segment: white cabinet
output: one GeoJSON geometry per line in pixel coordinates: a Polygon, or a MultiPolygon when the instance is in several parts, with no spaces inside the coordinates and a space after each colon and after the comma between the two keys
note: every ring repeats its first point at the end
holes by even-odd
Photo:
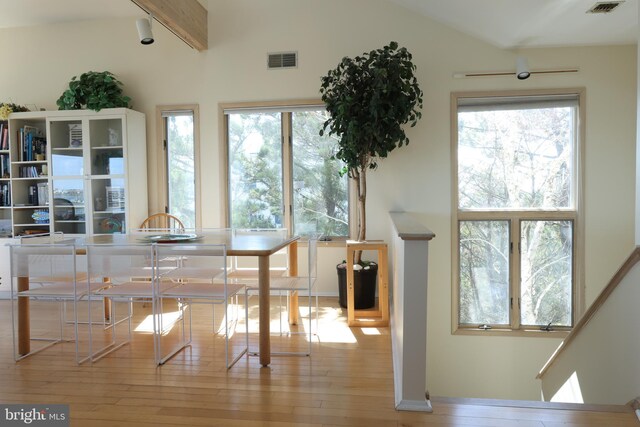
{"type": "MultiPolygon", "coordinates": [[[[43,232],[62,232],[66,234],[100,234],[125,232],[127,228],[136,228],[148,215],[147,190],[145,115],[122,107],[98,112],[86,110],[32,112],[10,114],[9,122],[11,176],[8,182],[11,198],[11,208],[0,207],[0,234],[2,229],[2,220],[11,220],[13,236],[43,232]]],[[[4,182],[0,177],[0,192],[4,182]]]]}

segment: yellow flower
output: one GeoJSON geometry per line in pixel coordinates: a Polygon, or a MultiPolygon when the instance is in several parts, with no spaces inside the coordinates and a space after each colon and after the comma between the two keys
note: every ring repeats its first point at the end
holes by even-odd
{"type": "Polygon", "coordinates": [[[8,105],[6,104],[2,104],[0,107],[0,119],[3,120],[7,120],[9,115],[9,114],[13,112],[12,108],[8,105]]]}

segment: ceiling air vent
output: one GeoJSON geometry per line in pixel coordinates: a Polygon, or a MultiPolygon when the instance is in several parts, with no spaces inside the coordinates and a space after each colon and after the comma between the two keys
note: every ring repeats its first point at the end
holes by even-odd
{"type": "Polygon", "coordinates": [[[268,69],[293,68],[297,68],[297,52],[284,52],[280,53],[268,53],[268,69]]]}
{"type": "Polygon", "coordinates": [[[624,1],[612,1],[610,2],[599,2],[597,3],[588,10],[587,13],[609,13],[611,12],[620,5],[624,1]]]}

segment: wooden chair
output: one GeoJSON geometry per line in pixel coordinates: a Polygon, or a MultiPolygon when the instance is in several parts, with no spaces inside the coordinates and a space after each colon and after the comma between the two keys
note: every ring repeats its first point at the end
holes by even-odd
{"type": "Polygon", "coordinates": [[[180,232],[184,232],[185,227],[181,220],[174,216],[170,214],[166,213],[158,213],[150,216],[143,221],[139,228],[142,229],[153,229],[166,230],[180,232]]]}

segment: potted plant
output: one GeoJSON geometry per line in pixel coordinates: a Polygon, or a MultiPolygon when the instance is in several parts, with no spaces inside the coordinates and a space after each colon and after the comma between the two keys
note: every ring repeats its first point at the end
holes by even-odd
{"type": "Polygon", "coordinates": [[[79,76],[81,77],[74,76],[69,83],[69,87],[62,94],[56,102],[60,110],[71,110],[87,108],[95,111],[99,111],[104,108],[116,108],[121,107],[128,108],[131,98],[123,95],[122,87],[123,85],[111,72],[107,71],[99,72],[89,71],[79,76]]]}
{"type": "MultiPolygon", "coordinates": [[[[366,240],[366,203],[367,189],[366,174],[368,169],[376,169],[380,158],[386,158],[391,151],[410,142],[402,126],[409,123],[413,128],[421,117],[422,99],[423,94],[414,75],[416,68],[412,61],[412,56],[406,48],[398,46],[396,41],[388,45],[352,58],[346,57],[322,78],[320,92],[329,115],[319,134],[336,135],[339,139],[336,158],[344,162],[344,166],[340,173],[355,181],[357,201],[358,242],[366,240]]],[[[353,262],[363,268],[358,271],[372,270],[372,266],[362,261],[360,251],[353,262]]],[[[368,308],[357,302],[355,308],[368,308]]],[[[359,281],[356,275],[354,282],[357,289],[359,281]]],[[[375,293],[375,273],[372,289],[375,293]]],[[[360,290],[356,289],[356,294],[363,294],[360,290]]],[[[340,276],[340,264],[337,271],[340,276]]]]}

